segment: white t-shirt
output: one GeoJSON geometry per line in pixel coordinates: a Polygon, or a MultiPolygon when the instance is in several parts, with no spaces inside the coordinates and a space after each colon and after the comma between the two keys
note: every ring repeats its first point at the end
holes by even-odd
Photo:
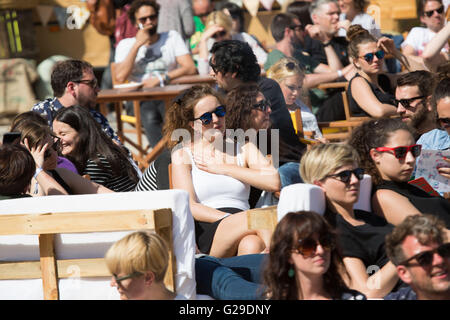
{"type": "MultiPolygon", "coordinates": [[[[436,34],[436,33],[427,28],[421,27],[415,27],[410,30],[406,39],[401,45],[402,49],[403,48],[408,45],[414,48],[416,56],[421,56],[426,46],[436,34]]],[[[448,43],[440,50],[443,52],[449,52],[449,48],[448,43]]]]}
{"type": "MultiPolygon", "coordinates": [[[[374,19],[369,14],[365,13],[361,13],[357,15],[356,15],[352,21],[351,20],[351,25],[359,24],[377,39],[381,37],[381,33],[380,28],[376,23],[374,19]]],[[[338,36],[346,37],[346,30],[342,28],[338,30],[338,36]]],[[[341,21],[346,20],[346,17],[344,13],[341,13],[339,19],[341,21]]]]}
{"type": "MultiPolygon", "coordinates": [[[[162,74],[177,68],[177,63],[176,58],[190,53],[185,43],[178,32],[172,30],[172,31],[160,33],[158,41],[148,46],[143,45],[138,50],[133,68],[129,78],[130,81],[140,82],[145,79],[156,73],[162,74]]],[[[118,63],[124,61],[136,40],[136,37],[123,39],[119,42],[116,48],[115,57],[115,62],[118,63]]]]}

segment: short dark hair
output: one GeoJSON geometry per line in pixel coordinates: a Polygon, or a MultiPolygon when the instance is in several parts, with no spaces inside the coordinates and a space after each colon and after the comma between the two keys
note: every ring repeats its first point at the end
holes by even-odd
{"type": "Polygon", "coordinates": [[[299,20],[302,24],[304,26],[308,25],[309,24],[313,25],[313,22],[310,15],[309,8],[311,4],[310,2],[304,1],[294,1],[289,4],[286,9],[286,13],[290,13],[295,15],[299,20]]]}
{"type": "Polygon", "coordinates": [[[137,23],[136,22],[135,13],[143,6],[148,6],[153,7],[154,11],[155,9],[155,14],[159,14],[160,5],[153,0],[134,0],[131,4],[131,5],[128,11],[128,16],[130,20],[133,25],[137,23]]]}
{"type": "Polygon", "coordinates": [[[402,244],[407,236],[415,236],[421,244],[425,244],[431,241],[441,244],[446,241],[445,225],[444,222],[435,216],[430,214],[424,214],[422,215],[417,215],[409,216],[400,224],[395,227],[391,233],[386,236],[386,252],[388,257],[394,265],[398,265],[407,259],[402,248],[402,244]]]}
{"type": "Polygon", "coordinates": [[[289,28],[293,26],[293,19],[294,19],[298,18],[293,14],[289,13],[280,13],[275,16],[272,20],[270,27],[271,32],[273,37],[276,42],[278,42],[284,39],[284,33],[286,28],[289,28]]]}
{"type": "Polygon", "coordinates": [[[432,99],[431,104],[437,120],[438,117],[437,110],[437,105],[440,100],[450,96],[450,78],[444,78],[436,85],[432,99]]]}
{"type": "Polygon", "coordinates": [[[89,63],[85,61],[79,60],[72,59],[59,62],[54,66],[51,76],[51,84],[55,97],[59,97],[63,96],[68,82],[82,79],[83,73],[84,72],[89,70],[93,70],[93,66],[89,63]]]}
{"type": "Polygon", "coordinates": [[[410,86],[418,86],[420,95],[429,96],[433,94],[434,86],[436,79],[435,75],[433,73],[423,70],[419,70],[404,74],[398,77],[397,82],[397,87],[410,86]]]}
{"type": "Polygon", "coordinates": [[[417,13],[418,17],[425,15],[424,14],[424,8],[427,2],[433,1],[440,2],[438,3],[443,4],[442,0],[418,0],[417,3],[417,13]]]}
{"type": "Polygon", "coordinates": [[[256,82],[260,75],[261,69],[257,61],[257,59],[252,49],[247,42],[243,42],[238,40],[223,40],[225,41],[215,42],[211,50],[212,55],[214,55],[214,63],[216,69],[224,74],[229,73],[236,73],[238,79],[245,82],[249,82],[251,81],[256,82]]]}
{"type": "Polygon", "coordinates": [[[8,196],[24,194],[30,183],[36,169],[36,164],[31,154],[26,148],[19,144],[5,144],[0,147],[0,195],[6,195],[8,196]]]}

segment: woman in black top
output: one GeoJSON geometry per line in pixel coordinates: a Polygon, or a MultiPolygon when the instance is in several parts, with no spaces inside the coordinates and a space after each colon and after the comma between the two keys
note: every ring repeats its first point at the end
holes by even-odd
{"type": "Polygon", "coordinates": [[[350,80],[347,93],[349,106],[352,116],[380,117],[394,115],[396,114],[396,107],[394,101],[395,96],[391,92],[390,80],[387,76],[381,73],[383,65],[385,53],[398,54],[392,40],[388,38],[383,37],[378,40],[373,37],[367,30],[358,25],[351,25],[346,33],[349,40],[348,52],[350,57],[353,59],[353,63],[358,70],[355,76],[350,80]]]}
{"type": "Polygon", "coordinates": [[[395,266],[388,260],[384,248],[384,237],[392,231],[393,227],[383,219],[372,213],[353,209],[354,204],[358,201],[360,181],[363,177],[364,171],[357,167],[359,158],[355,149],[347,144],[315,144],[302,158],[300,166],[300,173],[304,181],[319,186],[325,193],[327,205],[325,217],[336,229],[338,237],[338,242],[342,250],[343,262],[351,278],[350,287],[363,293],[369,298],[381,298],[392,291],[398,282],[398,278],[395,266]]]}
{"type": "Polygon", "coordinates": [[[80,175],[88,175],[91,180],[108,188],[116,192],[133,191],[138,181],[137,172],[128,158],[127,152],[120,146],[114,143],[101,129],[99,125],[86,108],[76,106],[60,109],[55,116],[53,123],[53,129],[55,133],[61,141],[61,153],[75,164],[80,175]]]}
{"type": "Polygon", "coordinates": [[[392,224],[398,225],[409,215],[429,213],[437,216],[445,222],[448,230],[450,226],[450,201],[440,196],[433,196],[415,186],[408,183],[416,163],[416,158],[420,155],[421,145],[416,145],[410,127],[398,119],[382,119],[368,121],[354,130],[349,142],[358,152],[362,160],[362,165],[366,172],[371,175],[374,186],[374,192],[372,198],[372,206],[375,212],[384,217],[392,224]]]}

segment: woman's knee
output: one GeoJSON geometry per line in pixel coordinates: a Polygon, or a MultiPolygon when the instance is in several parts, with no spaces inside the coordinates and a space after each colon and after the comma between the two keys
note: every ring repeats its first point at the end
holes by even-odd
{"type": "Polygon", "coordinates": [[[261,253],[265,248],[266,247],[264,242],[259,236],[255,235],[248,235],[244,237],[243,237],[239,243],[238,248],[238,255],[250,254],[261,253]]]}

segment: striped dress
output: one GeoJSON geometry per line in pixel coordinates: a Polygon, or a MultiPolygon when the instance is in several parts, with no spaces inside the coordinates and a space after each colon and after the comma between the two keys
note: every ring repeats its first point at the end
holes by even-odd
{"type": "Polygon", "coordinates": [[[116,192],[134,191],[136,186],[137,182],[133,181],[130,177],[126,175],[125,170],[122,170],[123,174],[119,176],[111,174],[111,166],[105,157],[99,154],[100,163],[101,161],[102,166],[97,165],[93,160],[88,160],[85,168],[81,175],[90,175],[90,180],[102,185],[116,192]]]}

